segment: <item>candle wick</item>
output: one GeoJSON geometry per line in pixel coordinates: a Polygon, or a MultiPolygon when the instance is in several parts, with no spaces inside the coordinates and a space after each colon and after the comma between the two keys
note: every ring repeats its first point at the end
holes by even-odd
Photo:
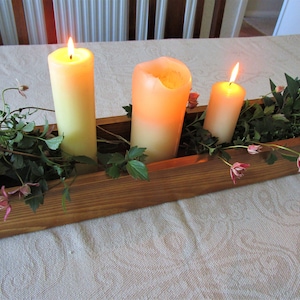
{"type": "Polygon", "coordinates": [[[72,61],[72,55],[71,53],[70,58],[72,61]]]}
{"type": "Polygon", "coordinates": [[[232,83],[233,82],[229,82],[229,87],[232,83]]]}

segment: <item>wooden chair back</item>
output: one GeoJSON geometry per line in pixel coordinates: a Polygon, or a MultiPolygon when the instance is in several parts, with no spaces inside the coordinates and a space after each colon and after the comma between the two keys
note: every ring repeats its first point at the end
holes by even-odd
{"type": "MultiPolygon", "coordinates": [[[[162,38],[182,38],[185,16],[188,12],[187,3],[193,1],[194,6],[196,3],[196,8],[192,17],[194,18],[194,26],[192,38],[199,38],[202,21],[205,11],[205,1],[212,1],[210,0],[128,0],[128,34],[126,39],[133,40],[138,39],[136,34],[138,25],[137,18],[138,1],[144,1],[147,5],[148,12],[147,19],[147,30],[146,39],[152,39],[156,38],[155,34],[158,9],[158,5],[165,1],[164,11],[165,17],[164,29],[162,38]]],[[[11,0],[13,12],[19,44],[30,44],[29,39],[26,20],[26,16],[24,7],[23,0],[11,0]]],[[[53,0],[39,0],[43,4],[41,5],[44,19],[47,42],[49,44],[60,42],[58,39],[53,0]]],[[[223,20],[226,0],[215,0],[214,4],[212,20],[208,37],[214,38],[219,37],[223,20]]],[[[1,35],[0,36],[0,42],[2,42],[1,35]]],[[[86,40],[81,41],[86,43],[86,40]]],[[[94,23],[92,26],[96,26],[94,23]]]]}

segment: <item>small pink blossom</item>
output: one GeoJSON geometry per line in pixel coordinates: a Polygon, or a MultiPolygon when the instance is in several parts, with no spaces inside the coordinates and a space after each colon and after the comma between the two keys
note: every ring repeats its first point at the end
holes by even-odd
{"type": "Polygon", "coordinates": [[[18,86],[18,91],[23,97],[27,98],[25,93],[23,92],[25,91],[29,89],[30,88],[26,85],[20,85],[19,81],[16,79],[18,86]]]}
{"type": "Polygon", "coordinates": [[[2,185],[1,190],[2,195],[0,195],[0,210],[2,210],[6,209],[6,212],[4,217],[4,221],[6,221],[7,218],[11,211],[11,205],[9,203],[8,195],[6,191],[5,190],[5,186],[3,186],[2,185]]]}
{"type": "Polygon", "coordinates": [[[261,153],[262,147],[261,145],[257,145],[251,144],[253,145],[249,145],[247,149],[248,153],[251,154],[258,154],[260,151],[261,153]]]}
{"type": "Polygon", "coordinates": [[[284,91],[285,87],[283,86],[276,86],[275,89],[276,94],[277,93],[282,93],[280,92],[284,91]]]}
{"type": "Polygon", "coordinates": [[[39,183],[25,183],[25,184],[21,186],[15,190],[8,193],[11,195],[18,193],[19,194],[19,198],[29,196],[27,195],[31,194],[31,190],[30,186],[39,186],[39,183]]]}
{"type": "Polygon", "coordinates": [[[235,185],[236,183],[236,179],[239,179],[244,176],[244,171],[245,173],[246,168],[250,167],[250,164],[236,162],[231,166],[230,171],[230,175],[232,180],[235,185]]]}
{"type": "Polygon", "coordinates": [[[188,108],[192,109],[196,107],[198,105],[198,101],[197,100],[199,96],[199,94],[194,92],[191,92],[189,95],[188,104],[188,108]]]}
{"type": "Polygon", "coordinates": [[[297,162],[298,172],[300,172],[300,154],[297,159],[297,162]]]}

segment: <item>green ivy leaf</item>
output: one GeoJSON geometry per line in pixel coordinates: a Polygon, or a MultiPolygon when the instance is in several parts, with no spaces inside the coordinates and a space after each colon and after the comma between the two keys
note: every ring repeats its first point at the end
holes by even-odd
{"type": "Polygon", "coordinates": [[[298,111],[300,111],[300,97],[299,95],[295,101],[294,100],[293,110],[298,111]]]}
{"type": "Polygon", "coordinates": [[[35,126],[35,122],[30,122],[26,124],[22,129],[24,132],[31,132],[33,131],[35,126]]]}
{"type": "Polygon", "coordinates": [[[296,162],[298,158],[298,156],[289,155],[285,154],[281,154],[281,155],[283,158],[288,160],[292,162],[296,162]]]}
{"type": "Polygon", "coordinates": [[[75,161],[79,163],[93,165],[97,165],[97,164],[92,158],[85,156],[75,156],[73,157],[75,161]]]}
{"type": "Polygon", "coordinates": [[[145,152],[146,148],[139,148],[136,146],[133,147],[128,150],[130,151],[127,151],[127,155],[126,155],[128,160],[136,159],[137,158],[143,155],[144,155],[144,150],[145,152]]]}
{"type": "Polygon", "coordinates": [[[299,87],[300,89],[299,81],[298,81],[294,79],[290,76],[286,74],[285,73],[285,77],[287,82],[287,88],[292,98],[295,99],[297,98],[299,87]]]}
{"type": "Polygon", "coordinates": [[[64,211],[66,211],[66,201],[70,202],[71,200],[70,192],[69,187],[65,182],[66,181],[63,181],[64,187],[62,195],[62,206],[64,211]]]}
{"type": "Polygon", "coordinates": [[[254,105],[255,109],[255,110],[251,119],[252,120],[253,120],[264,117],[264,112],[261,106],[257,104],[254,105]]]}
{"type": "Polygon", "coordinates": [[[272,115],[272,118],[275,120],[277,120],[285,122],[289,122],[289,121],[285,116],[284,114],[276,114],[272,115]]]}
{"type": "Polygon", "coordinates": [[[23,135],[22,132],[18,131],[16,135],[16,136],[13,141],[17,143],[18,143],[23,139],[23,135]]]}
{"type": "Polygon", "coordinates": [[[16,169],[20,169],[24,167],[25,166],[24,164],[24,160],[22,155],[17,155],[16,154],[12,155],[13,168],[14,167],[16,169]]]}
{"type": "Polygon", "coordinates": [[[44,137],[47,133],[49,129],[49,126],[48,121],[46,118],[45,123],[43,129],[43,131],[41,135],[41,137],[44,137]]]}
{"type": "Polygon", "coordinates": [[[106,169],[106,171],[107,175],[111,177],[112,178],[116,179],[120,177],[120,170],[118,166],[114,165],[112,165],[112,166],[106,169]]]}
{"type": "MultiPolygon", "coordinates": [[[[15,129],[18,130],[22,130],[25,125],[25,123],[21,121],[19,123],[15,124],[15,129]]],[[[16,122],[17,122],[15,119],[13,120],[16,122]]]]}
{"type": "Polygon", "coordinates": [[[274,105],[274,101],[273,98],[271,98],[266,96],[264,97],[263,98],[263,102],[265,106],[270,106],[274,105]]]}
{"type": "Polygon", "coordinates": [[[31,136],[25,135],[24,135],[22,140],[18,143],[18,147],[23,149],[27,149],[29,153],[30,151],[30,154],[33,150],[32,148],[36,141],[36,139],[34,138],[29,137],[31,136]]]}
{"type": "Polygon", "coordinates": [[[54,138],[44,140],[48,147],[52,150],[57,150],[59,147],[63,139],[63,136],[59,136],[55,137],[52,137],[54,138]]]}
{"type": "Polygon", "coordinates": [[[97,155],[97,157],[100,163],[104,166],[108,165],[108,163],[111,157],[111,153],[102,153],[98,152],[97,155]]]}
{"type": "Polygon", "coordinates": [[[134,160],[130,160],[126,165],[126,169],[127,171],[133,178],[138,179],[145,180],[149,180],[147,166],[146,168],[145,164],[140,161],[134,160]]]}
{"type": "Polygon", "coordinates": [[[41,189],[40,186],[36,186],[38,187],[31,187],[31,194],[25,197],[25,203],[28,204],[33,211],[33,212],[37,212],[36,211],[40,205],[44,203],[44,197],[41,189]]]}
{"type": "Polygon", "coordinates": [[[261,137],[260,133],[256,130],[254,130],[254,135],[253,139],[256,141],[259,141],[261,137]]]}
{"type": "Polygon", "coordinates": [[[111,164],[120,165],[124,163],[125,163],[125,159],[123,155],[119,153],[113,153],[108,161],[108,164],[111,164]]]}
{"type": "Polygon", "coordinates": [[[127,117],[130,118],[132,117],[132,104],[127,105],[129,106],[125,106],[121,107],[127,112],[127,117]]]}
{"type": "Polygon", "coordinates": [[[221,157],[225,159],[226,161],[230,161],[231,157],[226,151],[222,150],[220,152],[221,157]]]}
{"type": "Polygon", "coordinates": [[[264,110],[264,113],[266,116],[271,115],[273,114],[275,109],[275,105],[270,105],[272,106],[266,106],[264,110]]]}
{"type": "Polygon", "coordinates": [[[33,175],[35,175],[37,177],[42,177],[44,174],[44,170],[43,166],[36,164],[38,163],[34,161],[30,161],[29,159],[28,164],[30,167],[30,169],[33,175]]]}
{"type": "Polygon", "coordinates": [[[267,164],[272,165],[270,164],[274,164],[277,160],[277,156],[275,155],[273,151],[271,151],[266,159],[267,164]]]}

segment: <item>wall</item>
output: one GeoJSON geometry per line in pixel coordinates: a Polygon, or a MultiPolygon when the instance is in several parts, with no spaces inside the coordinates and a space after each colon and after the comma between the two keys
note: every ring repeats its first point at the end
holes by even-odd
{"type": "Polygon", "coordinates": [[[280,11],[283,3],[283,0],[248,0],[248,4],[246,10],[245,17],[278,17],[280,11]]]}

